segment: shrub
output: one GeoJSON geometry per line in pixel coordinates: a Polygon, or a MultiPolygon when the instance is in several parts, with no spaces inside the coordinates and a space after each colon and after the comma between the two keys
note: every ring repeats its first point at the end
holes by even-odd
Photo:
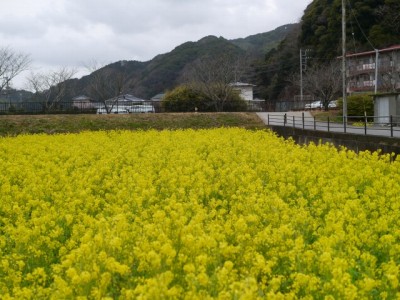
{"type": "MultiPolygon", "coordinates": [[[[354,94],[347,97],[347,106],[348,116],[362,116],[366,115],[369,116],[373,116],[374,114],[374,107],[373,98],[371,95],[367,94],[354,94]]],[[[338,106],[339,106],[342,111],[343,109],[343,100],[341,97],[338,101],[338,106]]]]}
{"type": "Polygon", "coordinates": [[[230,95],[228,100],[225,102],[224,106],[223,111],[232,112],[246,111],[247,109],[247,103],[242,99],[238,93],[233,91],[230,95]]]}
{"type": "MultiPolygon", "coordinates": [[[[196,110],[196,109],[201,112],[210,112],[217,111],[217,105],[220,109],[222,106],[222,111],[236,112],[239,111],[247,111],[247,105],[245,101],[241,98],[239,94],[233,91],[229,93],[228,98],[224,103],[219,102],[211,99],[205,95],[200,92],[195,90],[188,86],[179,86],[173,90],[166,93],[162,103],[164,109],[168,112],[192,112],[196,110]]],[[[222,94],[220,97],[221,98],[225,97],[222,94]]]]}
{"type": "Polygon", "coordinates": [[[209,104],[206,100],[204,96],[190,88],[186,86],[180,86],[171,91],[168,91],[162,101],[163,108],[168,112],[194,112],[196,107],[200,111],[209,111],[210,109],[208,108],[209,104]]]}

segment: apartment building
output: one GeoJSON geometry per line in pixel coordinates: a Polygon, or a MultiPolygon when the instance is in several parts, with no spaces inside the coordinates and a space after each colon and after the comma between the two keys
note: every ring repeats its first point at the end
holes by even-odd
{"type": "Polygon", "coordinates": [[[365,52],[350,54],[346,55],[347,59],[347,93],[370,92],[375,92],[375,85],[378,92],[389,92],[400,91],[400,45],[396,45],[388,48],[365,52]],[[377,82],[374,78],[377,77],[377,82]],[[378,67],[376,70],[376,64],[378,67]]]}

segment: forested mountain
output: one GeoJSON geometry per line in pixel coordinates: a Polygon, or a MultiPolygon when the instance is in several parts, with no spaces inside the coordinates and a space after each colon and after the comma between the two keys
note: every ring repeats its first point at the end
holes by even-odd
{"type": "Polygon", "coordinates": [[[229,41],[256,57],[263,57],[272,49],[276,48],[282,40],[282,37],[286,37],[288,33],[292,31],[297,24],[288,24],[281,26],[272,31],[267,32],[249,36],[245,38],[241,38],[232,40],[229,41]]]}
{"type": "MultiPolygon", "coordinates": [[[[348,0],[346,21],[347,33],[347,48],[349,52],[358,52],[368,50],[373,50],[373,48],[381,48],[400,43],[400,1],[396,0],[348,0]]],[[[314,0],[307,8],[302,18],[301,25],[300,45],[303,47],[308,47],[312,49],[315,57],[322,59],[335,57],[341,54],[341,35],[342,13],[341,0],[314,0]]]]}
{"type": "MultiPolygon", "coordinates": [[[[151,60],[146,62],[130,61],[122,61],[113,63],[95,72],[116,71],[124,73],[128,80],[129,91],[136,96],[148,99],[157,94],[173,88],[183,82],[186,69],[197,60],[207,56],[219,56],[229,54],[237,57],[241,59],[245,58],[246,62],[242,65],[246,70],[245,77],[241,78],[243,80],[253,77],[253,69],[249,67],[256,61],[263,61],[266,52],[275,47],[284,39],[287,33],[291,31],[293,24],[288,24],[269,32],[250,36],[246,38],[232,40],[228,40],[222,37],[208,36],[203,38],[196,42],[187,42],[178,46],[170,52],[156,56],[151,60]]],[[[79,79],[70,80],[70,85],[75,95],[80,94],[87,94],[87,87],[89,83],[93,78],[94,73],[79,79]]]]}
{"type": "MultiPolygon", "coordinates": [[[[291,80],[291,74],[299,73],[300,66],[299,61],[299,49],[309,49],[307,62],[308,66],[325,63],[341,55],[342,22],[342,13],[341,0],[314,0],[306,9],[298,27],[294,27],[284,40],[280,43],[278,47],[268,52],[263,63],[254,67],[256,71],[254,81],[260,88],[260,95],[271,101],[279,99],[293,99],[293,95],[300,93],[291,80]]],[[[347,0],[347,13],[346,17],[347,29],[347,51],[352,53],[363,51],[377,49],[400,43],[400,0],[347,0]]]]}
{"type": "Polygon", "coordinates": [[[150,61],[146,63],[146,67],[140,72],[139,76],[131,78],[130,83],[133,93],[142,97],[148,98],[167,89],[171,89],[183,81],[184,72],[186,67],[198,59],[205,56],[220,56],[228,53],[238,57],[244,55],[245,51],[222,37],[218,38],[214,36],[207,36],[196,42],[187,42],[177,47],[169,53],[159,55],[150,61]]]}
{"type": "MultiPolygon", "coordinates": [[[[228,40],[222,37],[208,36],[203,38],[196,42],[187,42],[178,46],[170,52],[156,56],[152,60],[144,62],[134,61],[121,61],[110,64],[83,78],[69,81],[69,93],[64,97],[68,100],[79,94],[88,94],[88,86],[99,73],[123,74],[128,91],[138,97],[148,99],[157,94],[174,88],[184,82],[185,74],[190,66],[206,56],[215,57],[228,54],[244,61],[239,66],[244,70],[238,80],[247,81],[256,85],[255,92],[256,97],[263,98],[273,102],[279,99],[290,99],[299,94],[299,88],[293,82],[293,74],[299,74],[299,49],[308,49],[306,65],[309,67],[316,64],[323,64],[341,55],[341,19],[342,13],[341,0],[314,0],[306,8],[299,24],[289,24],[281,26],[272,31],[234,40],[228,40]]],[[[347,45],[348,52],[356,52],[381,48],[400,43],[400,0],[347,0],[347,45]]]]}
{"type": "Polygon", "coordinates": [[[267,53],[263,62],[257,63],[253,65],[253,74],[252,83],[256,85],[256,93],[258,97],[273,101],[279,98],[286,98],[293,93],[291,92],[292,87],[290,79],[291,75],[297,70],[299,69],[299,55],[298,40],[300,32],[300,24],[296,24],[287,35],[285,39],[280,42],[278,46],[267,53]]]}

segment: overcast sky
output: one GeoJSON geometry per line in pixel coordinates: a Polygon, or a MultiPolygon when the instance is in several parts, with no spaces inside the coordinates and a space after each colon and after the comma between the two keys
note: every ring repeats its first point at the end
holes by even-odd
{"type": "MultiPolygon", "coordinates": [[[[0,21],[0,47],[8,46],[18,52],[30,54],[35,72],[63,66],[74,67],[80,69],[79,76],[84,74],[84,66],[93,60],[104,64],[124,60],[148,61],[158,54],[167,53],[177,46],[187,41],[196,41],[207,35],[223,36],[228,39],[240,38],[272,30],[281,25],[298,22],[310,0],[140,0],[1,0],[0,21]]],[[[22,76],[13,83],[17,87],[22,87],[22,76]]]]}

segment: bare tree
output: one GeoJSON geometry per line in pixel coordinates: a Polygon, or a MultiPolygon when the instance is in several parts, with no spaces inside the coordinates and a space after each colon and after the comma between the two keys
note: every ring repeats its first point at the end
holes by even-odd
{"type": "Polygon", "coordinates": [[[396,92],[399,87],[399,81],[400,75],[399,71],[394,68],[395,67],[390,67],[390,68],[381,74],[380,78],[381,80],[379,89],[382,91],[391,92],[396,92]]]}
{"type": "Polygon", "coordinates": [[[189,68],[186,74],[186,80],[188,85],[194,90],[201,93],[210,100],[210,104],[213,105],[216,111],[222,111],[235,92],[232,83],[238,81],[242,75],[244,68],[244,62],[236,57],[227,54],[216,57],[204,57],[194,62],[189,68]]]}
{"type": "Polygon", "coordinates": [[[31,63],[31,59],[30,59],[29,55],[21,53],[16,52],[12,49],[8,47],[3,47],[5,48],[0,48],[0,94],[6,87],[7,89],[11,85],[11,81],[22,72],[28,69],[31,63]]]}
{"type": "Polygon", "coordinates": [[[68,81],[76,74],[76,70],[65,67],[61,67],[61,68],[55,71],[51,71],[47,73],[31,73],[27,79],[29,88],[35,92],[36,97],[38,97],[43,103],[45,110],[51,110],[57,106],[64,98],[68,90],[68,81]]]}
{"type": "Polygon", "coordinates": [[[391,53],[389,57],[386,57],[383,61],[378,64],[379,65],[378,69],[379,69],[380,76],[378,76],[378,84],[380,91],[393,92],[397,91],[400,87],[400,62],[395,53],[391,53]]]}
{"type": "Polygon", "coordinates": [[[321,65],[316,65],[308,69],[308,70],[303,76],[303,80],[304,90],[308,92],[308,94],[313,95],[315,98],[320,100],[325,110],[328,110],[330,102],[335,99],[339,94],[341,90],[342,85],[341,78],[341,71],[340,66],[337,61],[333,61],[329,63],[321,65]]]}
{"type": "Polygon", "coordinates": [[[96,101],[101,103],[109,114],[113,108],[123,94],[127,92],[128,88],[128,78],[124,72],[113,69],[106,66],[102,66],[95,61],[86,66],[86,67],[91,73],[90,81],[87,87],[87,91],[90,97],[96,101]]]}

